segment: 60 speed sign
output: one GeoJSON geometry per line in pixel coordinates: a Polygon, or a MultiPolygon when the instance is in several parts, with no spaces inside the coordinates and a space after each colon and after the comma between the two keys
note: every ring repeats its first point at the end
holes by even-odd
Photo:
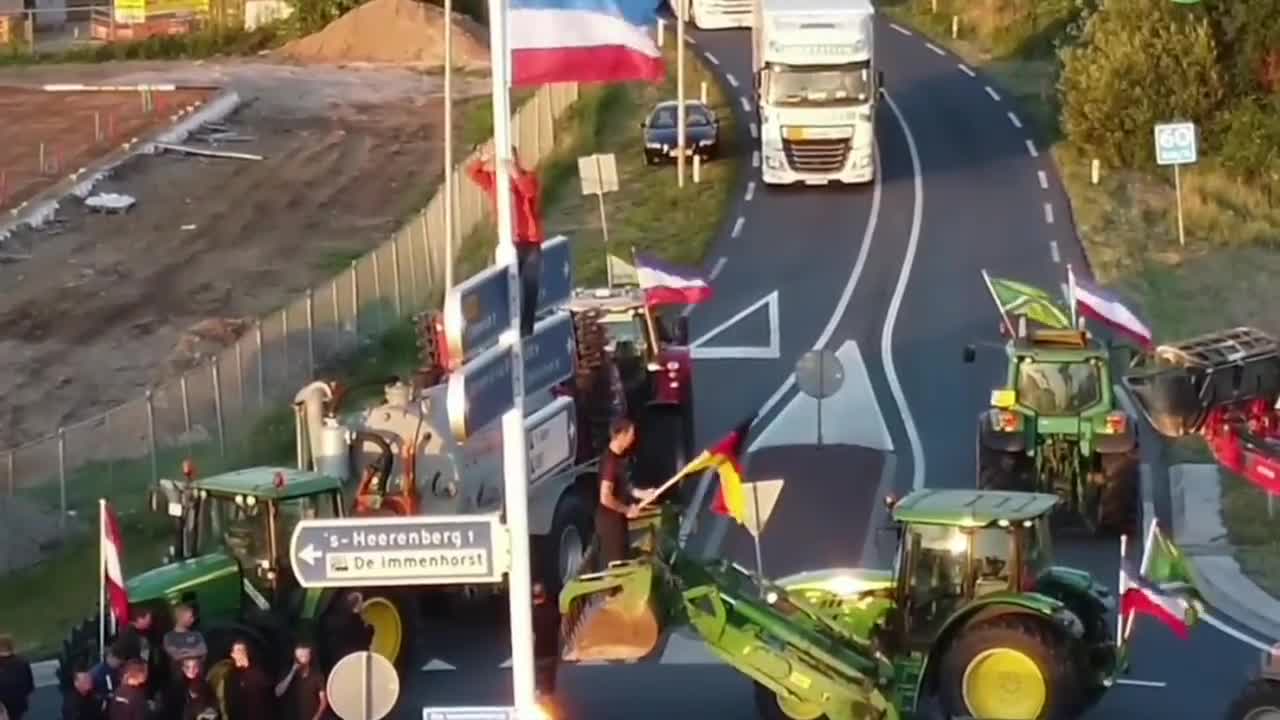
{"type": "Polygon", "coordinates": [[[1164,166],[1173,165],[1191,164],[1197,162],[1198,157],[1197,136],[1196,124],[1188,122],[1157,124],[1154,129],[1156,158],[1158,165],[1164,166]]]}

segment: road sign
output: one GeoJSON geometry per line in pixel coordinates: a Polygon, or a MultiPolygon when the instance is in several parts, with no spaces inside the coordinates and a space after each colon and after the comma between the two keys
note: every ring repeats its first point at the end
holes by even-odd
{"type": "Polygon", "coordinates": [[[834,352],[828,349],[808,351],[800,357],[796,364],[795,375],[798,387],[805,394],[816,399],[825,399],[837,392],[844,383],[844,366],[834,352]]]}
{"type": "Polygon", "coordinates": [[[507,570],[508,546],[505,530],[496,514],[428,517],[351,518],[303,520],[295,527],[290,544],[291,567],[303,588],[429,585],[458,583],[499,582],[507,570]]]}
{"type": "Polygon", "coordinates": [[[582,156],[578,158],[578,167],[583,195],[604,194],[619,191],[619,182],[615,155],[610,153],[582,156]]]}
{"type": "Polygon", "coordinates": [[[492,344],[511,327],[508,265],[498,265],[486,269],[453,288],[446,295],[444,309],[444,320],[447,345],[450,356],[464,361],[469,360],[485,347],[492,344]]]}
{"type": "Polygon", "coordinates": [[[400,690],[399,676],[393,664],[382,655],[365,651],[359,651],[346,656],[337,662],[330,673],[326,687],[326,696],[332,710],[343,720],[380,720],[389,714],[399,698],[400,690]]]}
{"type": "Polygon", "coordinates": [[[569,237],[561,235],[544,242],[542,246],[541,272],[539,283],[537,314],[541,314],[546,311],[566,304],[571,296],[573,287],[572,260],[569,237]]]}
{"type": "Polygon", "coordinates": [[[567,312],[561,312],[537,323],[533,334],[523,340],[525,395],[537,393],[572,377],[574,373],[574,361],[575,357],[572,316],[567,312]]]}
{"type": "Polygon", "coordinates": [[[429,707],[423,709],[423,720],[515,720],[517,716],[515,708],[499,706],[481,707],[429,707]]]}
{"type": "Polygon", "coordinates": [[[1160,166],[1189,164],[1196,163],[1198,159],[1197,132],[1195,124],[1191,122],[1157,124],[1154,131],[1155,137],[1156,160],[1160,166]]]}

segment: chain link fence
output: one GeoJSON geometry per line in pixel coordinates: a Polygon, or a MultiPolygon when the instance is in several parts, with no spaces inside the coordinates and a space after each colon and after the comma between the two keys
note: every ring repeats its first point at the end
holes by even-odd
{"type": "MultiPolygon", "coordinates": [[[[106,496],[122,516],[144,510],[147,487],[162,475],[176,473],[182,459],[190,457],[203,472],[227,467],[237,461],[237,452],[251,439],[246,435],[267,412],[286,407],[296,391],[324,369],[359,351],[398,322],[425,309],[438,307],[443,295],[446,254],[443,186],[428,203],[383,244],[354,262],[346,270],[285,306],[258,319],[238,340],[176,378],[147,391],[146,395],[93,418],[63,427],[48,437],[0,452],[0,574],[33,563],[71,535],[96,527],[96,500],[106,496]]],[[[522,164],[542,163],[556,147],[555,123],[578,98],[577,84],[545,85],[516,112],[512,129],[522,164]]],[[[485,196],[461,171],[476,158],[472,154],[454,172],[455,238],[465,238],[490,217],[485,196]]],[[[455,259],[461,250],[461,240],[453,244],[455,259]]]]}

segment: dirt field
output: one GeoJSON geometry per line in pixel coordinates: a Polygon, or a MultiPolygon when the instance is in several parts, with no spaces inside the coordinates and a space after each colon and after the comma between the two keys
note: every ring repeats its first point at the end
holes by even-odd
{"type": "Polygon", "coordinates": [[[207,100],[213,94],[206,90],[182,90],[154,93],[151,112],[144,109],[142,93],[136,92],[53,92],[11,87],[0,87],[0,112],[5,137],[0,149],[0,210],[13,207],[126,141],[165,126],[178,108],[207,100]]]}
{"type": "MultiPolygon", "coordinates": [[[[126,215],[96,215],[72,198],[63,203],[56,222],[41,230],[22,231],[0,244],[0,256],[26,257],[0,265],[0,449],[31,440],[138,396],[147,384],[172,371],[171,356],[183,330],[207,319],[255,316],[278,307],[336,271],[335,259],[349,259],[381,243],[430,193],[442,171],[438,127],[442,120],[438,78],[405,70],[291,66],[259,62],[230,62],[218,64],[127,63],[84,67],[40,67],[0,71],[0,84],[67,82],[169,83],[231,87],[247,104],[226,121],[236,133],[255,138],[223,149],[263,155],[261,162],[164,154],[133,159],[97,188],[135,196],[138,204],[126,215]]],[[[26,112],[12,116],[4,105],[0,117],[5,136],[0,158],[11,155],[10,131],[30,119],[26,112]]],[[[458,97],[488,92],[487,81],[462,79],[454,83],[458,97]]]]}

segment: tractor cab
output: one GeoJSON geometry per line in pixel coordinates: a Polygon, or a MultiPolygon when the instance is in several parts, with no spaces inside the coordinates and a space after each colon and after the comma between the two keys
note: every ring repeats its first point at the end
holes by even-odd
{"type": "MultiPolygon", "coordinates": [[[[1079,417],[1110,401],[1109,354],[1105,349],[1093,342],[1087,332],[1064,330],[1035,330],[1012,344],[1006,386],[1013,396],[1002,404],[1020,407],[1024,412],[1046,418],[1079,417]]],[[[1000,406],[993,399],[993,406],[1000,406]]]]}
{"type": "Polygon", "coordinates": [[[688,318],[665,316],[646,303],[643,291],[635,287],[576,290],[568,306],[573,314],[593,313],[605,334],[606,348],[612,355],[627,392],[628,400],[638,399],[641,394],[668,398],[678,403],[682,389],[687,387],[690,369],[687,349],[688,339],[688,318]],[[648,388],[650,376],[658,381],[655,387],[648,388]],[[667,382],[660,381],[665,375],[667,382]]]}

